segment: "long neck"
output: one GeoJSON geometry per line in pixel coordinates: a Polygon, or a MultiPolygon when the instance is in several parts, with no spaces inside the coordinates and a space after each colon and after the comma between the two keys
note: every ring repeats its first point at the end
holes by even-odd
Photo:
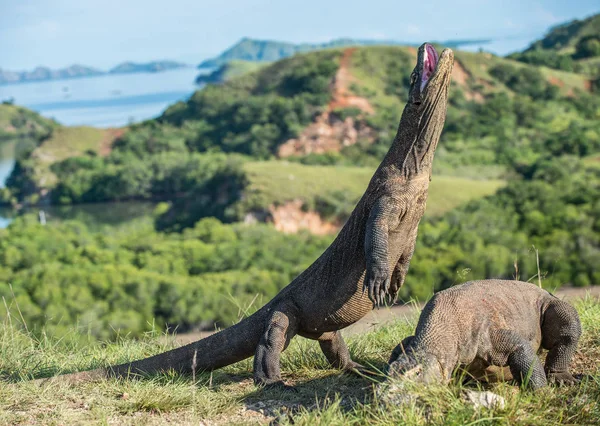
{"type": "Polygon", "coordinates": [[[421,108],[417,110],[415,106],[409,104],[405,107],[396,136],[382,163],[382,168],[394,170],[405,178],[409,179],[417,175],[431,174],[433,158],[441,133],[445,119],[446,111],[445,99],[436,98],[433,102],[429,102],[421,108]]]}

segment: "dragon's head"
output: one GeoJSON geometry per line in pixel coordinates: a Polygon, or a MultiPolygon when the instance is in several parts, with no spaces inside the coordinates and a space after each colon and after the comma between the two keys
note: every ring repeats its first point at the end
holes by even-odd
{"type": "Polygon", "coordinates": [[[431,354],[414,349],[408,345],[402,343],[394,349],[390,358],[386,372],[388,376],[395,378],[404,378],[423,383],[439,383],[444,380],[444,376],[442,367],[437,357],[431,354]]]}

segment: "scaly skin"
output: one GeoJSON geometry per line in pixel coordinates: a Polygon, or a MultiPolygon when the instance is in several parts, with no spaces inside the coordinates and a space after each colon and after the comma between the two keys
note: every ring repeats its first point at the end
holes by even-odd
{"type": "Polygon", "coordinates": [[[463,366],[473,378],[486,376],[490,367],[509,367],[511,376],[519,383],[535,389],[545,386],[548,380],[572,385],[575,381],[569,370],[569,365],[574,354],[581,334],[581,327],[578,314],[572,306],[531,283],[499,280],[485,280],[465,283],[437,293],[424,307],[414,335],[406,338],[395,348],[389,361],[388,374],[393,377],[406,376],[427,383],[448,381],[456,367],[463,366]],[[544,368],[536,355],[540,347],[549,351],[544,368]]]}
{"type": "Polygon", "coordinates": [[[347,222],[333,243],[317,260],[261,309],[243,321],[214,335],[180,348],[138,361],[62,377],[74,380],[113,376],[119,377],[170,370],[186,373],[217,369],[254,355],[254,377],[257,385],[281,384],[279,356],[295,334],[317,340],[331,365],[341,369],[353,369],[361,366],[352,361],[339,330],[354,323],[386,299],[393,301],[404,281],[413,252],[419,223],[425,208],[433,158],[445,119],[453,56],[450,49],[443,50],[436,67],[437,53],[429,44],[420,46],[417,64],[411,76],[409,100],[404,110],[395,140],[347,222]]]}

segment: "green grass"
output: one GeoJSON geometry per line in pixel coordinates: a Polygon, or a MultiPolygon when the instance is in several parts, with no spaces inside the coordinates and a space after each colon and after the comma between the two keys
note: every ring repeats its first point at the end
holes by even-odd
{"type": "Polygon", "coordinates": [[[48,188],[53,186],[56,181],[56,177],[50,170],[51,165],[71,157],[84,155],[87,152],[93,152],[98,155],[103,154],[103,149],[109,149],[115,135],[119,133],[119,129],[104,129],[85,126],[75,126],[73,127],[59,127],[52,133],[51,137],[44,141],[34,152],[32,156],[36,164],[35,171],[35,181],[39,183],[41,187],[48,188]]]}
{"type": "MultiPolygon", "coordinates": [[[[94,423],[135,424],[160,424],[169,422],[179,424],[266,424],[275,417],[281,424],[312,425],[316,424],[449,425],[483,424],[492,425],[597,424],[600,417],[600,363],[600,304],[590,299],[576,303],[581,317],[584,333],[572,366],[573,372],[589,374],[590,378],[576,387],[548,387],[537,392],[521,391],[510,383],[486,385],[452,383],[448,386],[437,385],[427,387],[407,382],[407,393],[417,398],[417,402],[404,405],[386,405],[375,396],[374,387],[379,379],[347,375],[328,368],[316,342],[296,338],[282,357],[282,372],[285,380],[296,387],[297,393],[256,389],[251,381],[251,359],[209,374],[200,374],[194,378],[166,375],[135,381],[108,380],[99,382],[68,384],[55,380],[40,384],[22,380],[31,377],[44,377],[51,373],[84,369],[130,360],[160,352],[171,346],[157,336],[148,336],[140,341],[124,339],[116,343],[69,343],[69,339],[60,341],[47,337],[38,340],[19,328],[17,318],[0,326],[0,420],[1,424],[81,424],[94,423]],[[504,397],[507,403],[505,409],[476,409],[465,403],[460,394],[464,388],[476,389],[482,386],[504,397]]],[[[349,338],[348,343],[355,360],[382,369],[394,345],[414,329],[416,317],[379,328],[373,332],[349,338]]]]}
{"type": "MultiPolygon", "coordinates": [[[[246,191],[249,199],[253,200],[256,205],[267,207],[272,204],[276,205],[297,199],[303,200],[307,206],[314,206],[316,197],[334,193],[343,193],[346,200],[355,203],[364,192],[374,172],[372,168],[360,167],[336,166],[314,166],[282,161],[269,161],[267,162],[251,162],[243,165],[251,183],[246,191]]],[[[506,183],[502,180],[476,180],[462,177],[446,176],[434,176],[430,185],[426,214],[435,216],[440,215],[468,201],[490,195],[494,193],[506,183]]]]}

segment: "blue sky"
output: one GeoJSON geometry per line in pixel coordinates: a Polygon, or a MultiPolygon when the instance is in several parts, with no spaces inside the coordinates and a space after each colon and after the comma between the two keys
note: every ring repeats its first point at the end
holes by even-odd
{"type": "Polygon", "coordinates": [[[17,70],[28,69],[41,64],[53,67],[61,67],[75,63],[107,68],[126,60],[176,59],[194,64],[225,49],[244,36],[299,42],[319,42],[341,37],[388,39],[418,43],[422,41],[490,37],[496,41],[486,48],[502,55],[526,47],[529,42],[543,35],[550,26],[576,18],[583,18],[600,11],[598,0],[554,1],[505,0],[501,1],[477,0],[438,0],[428,1],[372,0],[364,1],[342,0],[127,0],[0,0],[0,68],[17,70]]]}

